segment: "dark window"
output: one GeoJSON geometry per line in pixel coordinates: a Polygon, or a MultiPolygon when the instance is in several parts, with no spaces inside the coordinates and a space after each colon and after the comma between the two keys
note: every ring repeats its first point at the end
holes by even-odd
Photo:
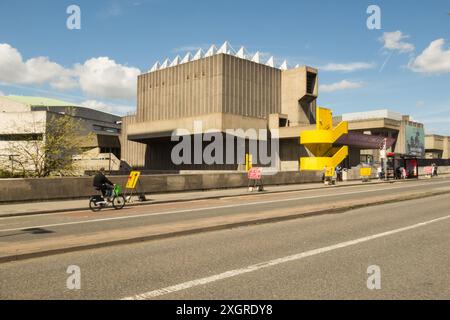
{"type": "Polygon", "coordinates": [[[314,73],[307,72],[307,86],[306,90],[308,94],[314,94],[314,90],[316,81],[316,76],[318,76],[314,73]]]}
{"type": "Polygon", "coordinates": [[[120,148],[115,147],[111,148],[107,147],[100,147],[100,153],[105,154],[107,154],[111,153],[115,155],[119,160],[121,156],[121,152],[120,148]]]}
{"type": "Polygon", "coordinates": [[[99,131],[105,131],[111,133],[120,133],[120,129],[116,128],[101,126],[97,125],[93,125],[93,129],[99,131]]]}
{"type": "Polygon", "coordinates": [[[0,135],[0,141],[39,141],[43,139],[43,134],[4,134],[0,135]]]}
{"type": "Polygon", "coordinates": [[[288,120],[284,118],[279,118],[279,127],[287,127],[288,125],[288,120]]]}

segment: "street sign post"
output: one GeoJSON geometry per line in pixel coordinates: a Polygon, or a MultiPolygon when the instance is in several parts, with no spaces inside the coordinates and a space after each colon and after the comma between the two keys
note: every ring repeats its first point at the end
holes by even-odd
{"type": "Polygon", "coordinates": [[[126,186],[127,189],[135,189],[137,183],[139,179],[141,173],[138,171],[132,171],[129,176],[128,179],[126,186]]]}
{"type": "MultiPolygon", "coordinates": [[[[140,177],[141,173],[140,171],[131,171],[127,181],[126,188],[126,189],[131,190],[130,193],[130,195],[126,197],[127,202],[131,202],[132,197],[135,190],[140,177]]],[[[140,201],[145,201],[145,196],[143,193],[140,198],[140,199],[144,199],[140,201]]]]}
{"type": "Polygon", "coordinates": [[[263,191],[262,172],[262,168],[255,167],[248,170],[248,178],[249,182],[248,183],[249,191],[257,190],[258,191],[263,191]]]}
{"type": "Polygon", "coordinates": [[[369,182],[372,172],[372,168],[370,167],[361,167],[360,170],[360,176],[362,180],[362,182],[369,182]]]}

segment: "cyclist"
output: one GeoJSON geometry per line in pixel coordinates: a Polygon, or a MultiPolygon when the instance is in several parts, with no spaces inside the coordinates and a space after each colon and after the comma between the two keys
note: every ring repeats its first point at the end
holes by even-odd
{"type": "Polygon", "coordinates": [[[99,171],[94,177],[93,181],[93,185],[96,189],[101,191],[103,197],[111,198],[113,192],[114,186],[114,185],[105,175],[105,170],[102,166],[99,171]]]}

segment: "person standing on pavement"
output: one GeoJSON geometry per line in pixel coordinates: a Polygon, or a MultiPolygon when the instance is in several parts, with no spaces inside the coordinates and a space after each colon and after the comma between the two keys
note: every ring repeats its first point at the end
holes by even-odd
{"type": "Polygon", "coordinates": [[[382,180],[382,167],[380,166],[378,166],[377,171],[377,173],[379,180],[382,180]]]}

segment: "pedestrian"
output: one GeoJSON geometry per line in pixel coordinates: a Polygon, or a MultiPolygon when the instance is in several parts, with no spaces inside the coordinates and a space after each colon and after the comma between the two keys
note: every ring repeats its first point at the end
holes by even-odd
{"type": "Polygon", "coordinates": [[[337,166],[335,170],[336,174],[336,181],[340,181],[338,182],[342,181],[342,168],[341,166],[337,166]]]}
{"type": "Polygon", "coordinates": [[[405,168],[402,168],[402,173],[401,177],[402,179],[406,179],[407,177],[407,173],[405,168]]]}
{"type": "Polygon", "coordinates": [[[404,168],[400,167],[397,167],[395,171],[395,179],[401,179],[402,175],[402,169],[404,168]]]}
{"type": "Polygon", "coordinates": [[[382,180],[382,168],[380,165],[377,169],[377,173],[379,180],[382,180]]]}
{"type": "Polygon", "coordinates": [[[437,178],[438,174],[438,168],[436,164],[434,162],[432,166],[433,166],[433,176],[436,176],[437,178]]]}

